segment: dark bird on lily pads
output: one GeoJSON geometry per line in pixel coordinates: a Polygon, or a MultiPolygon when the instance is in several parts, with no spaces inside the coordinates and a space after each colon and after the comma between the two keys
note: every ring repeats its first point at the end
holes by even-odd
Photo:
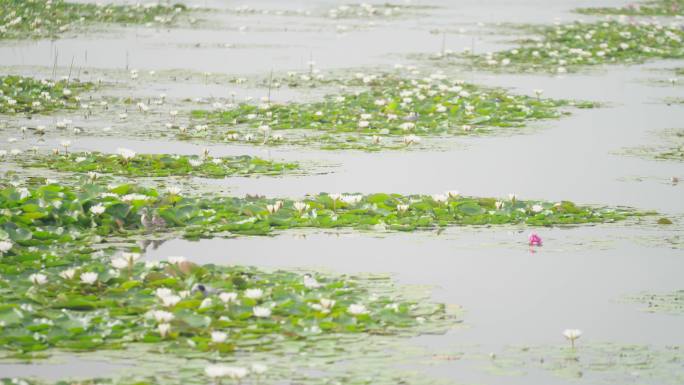
{"type": "Polygon", "coordinates": [[[148,229],[152,228],[153,224],[152,217],[150,216],[149,209],[144,207],[141,211],[141,216],[140,221],[143,227],[143,228],[148,229]]]}
{"type": "Polygon", "coordinates": [[[199,292],[200,293],[205,297],[214,293],[215,293],[215,289],[203,284],[196,284],[191,288],[191,293],[194,294],[199,292]]]}
{"type": "Polygon", "coordinates": [[[411,113],[403,118],[406,121],[411,121],[409,122],[417,121],[419,117],[419,114],[414,112],[411,112],[411,113]]]}
{"type": "Polygon", "coordinates": [[[157,229],[162,229],[166,227],[166,221],[157,213],[155,213],[152,218],[152,226],[157,229]]]}

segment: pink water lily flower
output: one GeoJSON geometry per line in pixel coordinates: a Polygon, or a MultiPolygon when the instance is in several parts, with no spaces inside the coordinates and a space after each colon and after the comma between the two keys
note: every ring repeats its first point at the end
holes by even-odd
{"type": "Polygon", "coordinates": [[[533,232],[532,234],[531,232],[528,238],[530,247],[531,246],[542,246],[542,240],[540,236],[533,232]]]}

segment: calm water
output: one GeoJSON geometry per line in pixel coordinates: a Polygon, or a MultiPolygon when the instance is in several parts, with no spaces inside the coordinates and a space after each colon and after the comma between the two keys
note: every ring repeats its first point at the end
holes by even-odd
{"type": "MultiPolygon", "coordinates": [[[[465,327],[443,336],[425,336],[406,342],[438,351],[453,348],[475,352],[501,352],[509,345],[561,345],[563,328],[584,329],[583,342],[615,342],[660,346],[684,344],[684,318],[639,311],[640,305],[619,300],[626,295],[647,291],[664,292],[681,289],[684,260],[681,225],[669,227],[608,225],[563,229],[537,229],[546,243],[540,251],[532,254],[525,244],[528,228],[450,229],[444,233],[376,234],[310,232],[199,241],[172,240],[147,253],[148,259],[161,259],[180,254],[200,263],[243,264],[270,268],[291,267],[348,273],[369,272],[393,273],[399,283],[434,286],[434,300],[463,306],[465,327]]],[[[622,205],[661,212],[678,219],[684,210],[684,186],[669,183],[670,176],[684,177],[684,167],[678,162],[661,162],[617,154],[622,148],[658,144],[657,130],[682,127],[684,107],[661,104],[662,98],[682,96],[682,87],[655,86],[648,80],[672,76],[659,70],[682,64],[674,62],[652,62],[644,65],[605,67],[585,73],[560,76],[466,73],[446,68],[451,76],[528,94],[543,88],[545,96],[606,102],[605,108],[572,111],[572,115],[559,120],[534,123],[529,132],[521,135],[449,140],[445,150],[373,153],[329,152],[303,148],[264,149],[241,146],[180,143],[169,140],[145,141],[126,134],[145,128],[131,124],[117,126],[122,135],[107,138],[92,136],[72,139],[75,149],[110,151],[123,146],[139,152],[168,152],[195,154],[209,146],[213,155],[252,154],[268,158],[319,162],[333,167],[325,174],[276,178],[236,178],[199,182],[220,184],[234,193],[297,197],[316,192],[367,192],[434,193],[456,188],[466,195],[505,196],[512,191],[522,198],[572,201],[600,205],[622,205]]],[[[594,1],[479,1],[429,1],[441,8],[424,11],[427,15],[389,20],[333,20],[301,16],[209,14],[206,28],[169,29],[126,28],[51,41],[44,40],[0,44],[0,65],[43,74],[52,65],[55,51],[59,52],[59,65],[67,67],[73,57],[79,67],[110,71],[136,67],[142,71],[171,69],[226,74],[263,76],[270,71],[303,70],[312,57],[322,70],[356,67],[370,71],[397,63],[411,64],[408,54],[439,52],[443,35],[429,33],[437,28],[463,32],[446,34],[446,47],[456,50],[473,46],[479,52],[505,47],[509,38],[489,27],[502,22],[550,23],[578,18],[568,11],[577,6],[595,5],[594,1]],[[340,33],[338,25],[346,26],[348,32],[340,33]],[[219,47],[229,43],[241,48],[219,47]]],[[[532,371],[525,377],[492,376],[468,361],[419,368],[432,375],[463,383],[518,384],[592,383],[596,378],[566,379],[532,371]]],[[[0,375],[33,376],[50,379],[120,372],[127,363],[85,362],[73,357],[62,362],[32,365],[0,364],[0,375]]],[[[132,88],[137,95],[154,95],[163,92],[179,97],[229,97],[230,92],[257,97],[262,90],[230,85],[167,81],[145,83],[143,89],[132,88]]],[[[254,8],[320,10],[335,1],[297,2],[249,2],[254,8]]],[[[279,101],[317,95],[276,89],[272,96],[279,101]]],[[[240,4],[220,1],[192,1],[201,7],[231,8],[240,4]]],[[[622,5],[625,1],[603,1],[604,5],[622,5]]],[[[28,138],[20,146],[34,145],[28,138]]],[[[420,69],[431,63],[417,62],[420,69]]],[[[41,146],[51,146],[54,137],[41,146]]]]}

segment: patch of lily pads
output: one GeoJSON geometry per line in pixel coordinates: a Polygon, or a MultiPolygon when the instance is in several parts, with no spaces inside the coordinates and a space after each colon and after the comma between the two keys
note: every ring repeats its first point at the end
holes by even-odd
{"type": "Polygon", "coordinates": [[[624,152],[629,155],[635,155],[658,160],[677,161],[684,161],[684,129],[673,129],[663,131],[660,135],[662,138],[664,143],[656,146],[645,146],[626,149],[624,152]]]}
{"type": "Polygon", "coordinates": [[[509,375],[523,375],[531,371],[541,371],[548,372],[556,376],[571,379],[592,378],[592,383],[604,383],[608,384],[623,383],[681,383],[684,379],[684,373],[681,369],[684,364],[684,347],[676,346],[666,346],[659,348],[643,345],[627,345],[608,343],[586,343],[574,348],[568,347],[541,346],[523,347],[512,347],[490,359],[490,365],[486,370],[494,374],[509,375]]]}
{"type": "Polygon", "coordinates": [[[190,114],[195,128],[177,126],[179,139],[200,139],[228,142],[249,142],[267,145],[316,143],[323,149],[356,148],[360,149],[405,148],[420,143],[422,137],[481,135],[515,131],[532,121],[557,118],[568,113],[561,107],[573,106],[583,108],[595,107],[594,103],[557,100],[511,94],[504,90],[483,87],[448,78],[444,74],[436,73],[424,78],[408,78],[399,72],[376,75],[361,75],[346,84],[362,86],[365,90],[327,96],[323,101],[308,103],[275,103],[266,98],[259,103],[231,103],[216,106],[215,110],[195,110],[190,114]]]}
{"type": "Polygon", "coordinates": [[[616,15],[639,16],[680,16],[684,15],[684,0],[650,0],[642,3],[632,3],[622,7],[600,7],[582,8],[575,10],[579,13],[593,15],[616,15]]]}
{"type": "Polygon", "coordinates": [[[392,295],[392,282],[386,277],[361,278],[281,271],[267,272],[240,266],[197,265],[180,257],[171,257],[168,262],[139,262],[140,254],[118,253],[110,257],[105,253],[93,253],[90,258],[74,263],[68,258],[13,248],[5,252],[0,263],[2,299],[0,303],[0,346],[21,356],[52,349],[73,350],[119,349],[134,343],[164,344],[164,349],[229,354],[234,352],[269,349],[271,345],[284,339],[304,339],[315,336],[354,333],[391,335],[412,334],[423,324],[447,318],[444,305],[409,301],[392,295]],[[37,269],[32,268],[37,260],[42,265],[37,269]]]}
{"type": "Polygon", "coordinates": [[[55,81],[44,79],[39,80],[29,77],[9,75],[0,77],[0,113],[7,114],[23,113],[27,114],[42,113],[47,113],[62,109],[75,110],[80,107],[80,93],[94,89],[94,84],[67,78],[55,81]]]}
{"type": "Polygon", "coordinates": [[[211,178],[220,178],[236,176],[280,175],[298,170],[299,166],[295,163],[284,163],[271,161],[249,156],[212,157],[207,153],[203,156],[194,156],[159,154],[137,154],[132,150],[121,148],[117,154],[107,154],[95,152],[65,153],[27,158],[21,163],[26,166],[48,168],[53,170],[83,173],[87,173],[91,179],[97,179],[100,174],[110,174],[131,177],[197,176],[211,178]]]}
{"type": "Polygon", "coordinates": [[[531,33],[532,37],[520,40],[518,46],[507,50],[483,54],[453,54],[439,55],[440,59],[453,56],[462,58],[475,69],[509,72],[543,72],[560,73],[572,72],[591,66],[610,64],[630,64],[641,63],[650,59],[675,59],[684,57],[684,32],[679,25],[667,25],[654,21],[636,21],[619,19],[594,22],[577,22],[552,26],[526,26],[521,28],[526,32],[531,33]]]}
{"type": "Polygon", "coordinates": [[[626,301],[637,303],[643,305],[640,309],[647,312],[656,313],[679,314],[684,314],[684,290],[679,290],[667,293],[643,293],[626,297],[626,301]]]}
{"type": "MultiPolygon", "coordinates": [[[[57,351],[49,358],[33,362],[34,368],[40,364],[59,365],[60,359],[78,360],[78,365],[87,365],[94,359],[122,365],[122,370],[99,374],[97,378],[87,379],[69,370],[69,365],[64,366],[59,384],[71,384],[76,381],[81,384],[185,384],[230,383],[234,382],[267,384],[294,383],[306,385],[321,385],[334,383],[392,385],[399,383],[409,383],[419,385],[453,384],[453,381],[443,380],[406,368],[430,355],[428,350],[411,346],[410,340],[396,335],[361,333],[322,333],[304,338],[286,338],[276,342],[268,349],[245,352],[234,351],[232,355],[215,352],[205,352],[189,347],[167,350],[164,344],[130,344],[123,350],[100,350],[93,357],[93,353],[65,352],[57,351]],[[387,351],[392,351],[393,365],[387,365],[387,351]]],[[[434,320],[426,319],[412,331],[432,333],[429,329],[434,320]]],[[[51,382],[26,378],[29,384],[46,384],[51,382]]],[[[438,325],[457,321],[450,316],[448,321],[437,321],[438,325]]],[[[5,358],[5,362],[23,362],[5,358]]],[[[13,384],[18,385],[21,379],[15,379],[13,384]]]]}
{"type": "Polygon", "coordinates": [[[443,228],[447,226],[525,224],[532,226],[574,225],[614,222],[649,214],[625,208],[596,208],[576,205],[570,201],[554,202],[519,200],[513,195],[508,199],[465,197],[454,191],[443,194],[428,195],[372,194],[318,194],[298,200],[249,196],[242,198],[226,196],[199,197],[185,196],[179,189],[172,186],[165,192],[129,184],[106,186],[87,184],[80,187],[67,187],[48,181],[49,185],[26,187],[6,186],[0,190],[0,209],[4,215],[0,219],[0,237],[9,240],[7,251],[49,244],[58,244],[103,237],[124,237],[148,232],[179,230],[187,239],[228,234],[267,235],[274,231],[298,228],[317,228],[322,229],[345,228],[379,231],[408,231],[443,228]]]}
{"type": "Polygon", "coordinates": [[[345,4],[329,9],[327,13],[327,17],[335,19],[366,18],[388,18],[405,16],[434,8],[434,6],[407,4],[392,3],[386,2],[381,4],[371,4],[367,3],[353,4],[345,4]]]}
{"type": "Polygon", "coordinates": [[[69,2],[62,0],[0,0],[0,39],[18,39],[56,37],[70,30],[86,25],[96,23],[137,24],[169,24],[173,22],[178,14],[186,10],[185,6],[181,4],[168,5],[160,3],[155,3],[131,5],[117,5],[113,4],[103,5],[91,3],[69,2]]]}

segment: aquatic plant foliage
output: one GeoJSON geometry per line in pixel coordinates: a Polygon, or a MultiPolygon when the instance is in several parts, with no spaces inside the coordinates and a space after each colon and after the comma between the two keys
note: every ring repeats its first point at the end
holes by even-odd
{"type": "Polygon", "coordinates": [[[631,64],[640,63],[650,59],[668,59],[684,57],[684,31],[677,25],[668,26],[655,22],[619,20],[596,22],[577,22],[552,26],[528,26],[523,28],[535,36],[520,41],[518,47],[506,50],[484,54],[466,54],[462,56],[473,68],[498,71],[563,73],[591,66],[610,64],[631,64]]]}
{"type": "Polygon", "coordinates": [[[94,88],[94,84],[71,79],[62,79],[55,81],[43,79],[39,80],[35,78],[11,75],[0,76],[0,113],[8,114],[21,113],[31,114],[36,113],[47,113],[63,109],[74,110],[79,108],[80,104],[79,94],[94,88]]]}
{"type": "Polygon", "coordinates": [[[177,14],[186,10],[185,6],[181,4],[168,5],[157,3],[130,5],[102,5],[91,3],[74,3],[61,0],[0,0],[0,39],[17,39],[55,37],[75,27],[95,23],[140,24],[152,23],[165,24],[171,23],[177,14]]]}
{"type": "Polygon", "coordinates": [[[684,15],[684,0],[650,0],[640,3],[634,3],[621,7],[593,7],[576,9],[575,11],[579,13],[593,15],[616,15],[639,16],[680,16],[684,15]]]}
{"type": "Polygon", "coordinates": [[[31,167],[41,167],[61,171],[88,173],[97,179],[98,175],[93,173],[112,174],[133,177],[150,177],[183,176],[189,175],[213,178],[221,178],[233,176],[280,175],[300,169],[296,163],[281,163],[250,156],[234,156],[222,157],[155,154],[139,154],[127,149],[120,149],[119,154],[87,153],[76,153],[58,154],[49,156],[29,157],[22,161],[23,165],[31,167]]]}
{"type": "Polygon", "coordinates": [[[592,103],[550,99],[511,94],[502,89],[486,88],[454,79],[448,79],[444,74],[436,73],[424,78],[407,78],[399,72],[365,76],[353,81],[367,89],[327,97],[321,102],[279,104],[267,100],[259,104],[244,103],[221,105],[215,110],[194,110],[190,117],[197,122],[195,130],[182,130],[177,134],[180,139],[200,138],[221,141],[247,142],[273,144],[317,142],[324,148],[343,148],[350,143],[370,149],[381,148],[387,143],[391,146],[405,147],[417,144],[425,136],[481,135],[509,131],[513,128],[522,127],[531,121],[557,118],[567,113],[560,108],[565,106],[594,107],[592,103]]]}
{"type": "Polygon", "coordinates": [[[142,232],[180,230],[188,238],[225,234],[267,235],[276,230],[299,228],[349,228],[373,230],[409,231],[459,225],[527,224],[533,226],[543,226],[613,222],[645,214],[630,209],[598,208],[579,206],[567,201],[559,202],[527,201],[515,198],[503,200],[462,196],[455,192],[431,195],[369,194],[319,194],[299,200],[247,196],[243,198],[224,196],[199,197],[185,196],[179,189],[171,187],[165,192],[129,184],[107,187],[94,184],[88,184],[78,188],[52,184],[36,187],[15,187],[10,185],[0,189],[0,209],[4,213],[0,220],[0,237],[10,239],[16,246],[29,247],[49,243],[66,243],[96,236],[126,236],[142,232]]]}

